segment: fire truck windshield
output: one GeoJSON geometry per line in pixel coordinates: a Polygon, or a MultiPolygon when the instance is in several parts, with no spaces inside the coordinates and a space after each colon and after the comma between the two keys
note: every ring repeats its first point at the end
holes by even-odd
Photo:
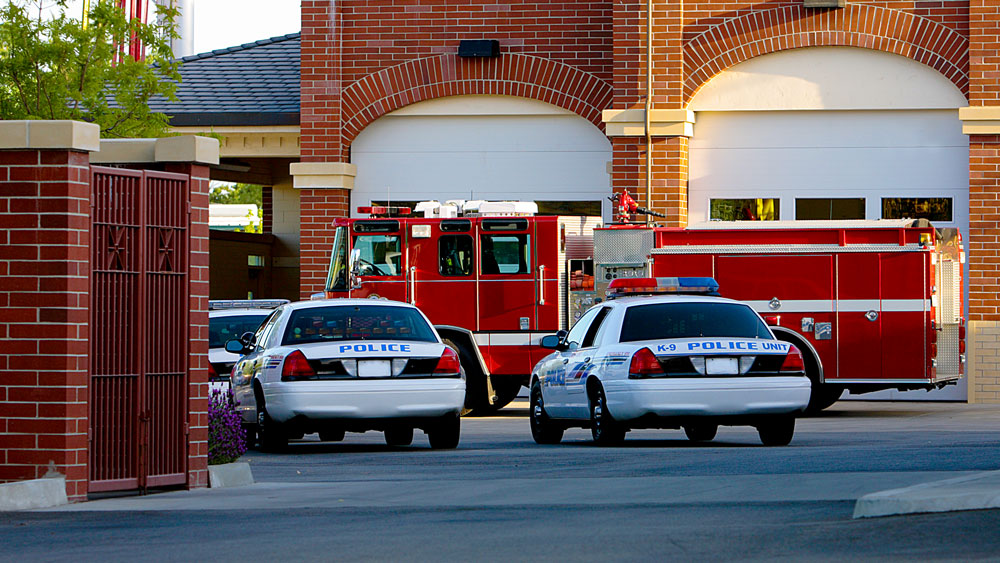
{"type": "Polygon", "coordinates": [[[394,234],[380,235],[356,235],[353,247],[358,252],[359,272],[361,276],[396,276],[402,274],[401,259],[402,255],[401,250],[400,237],[394,234]]]}
{"type": "Polygon", "coordinates": [[[335,236],[333,249],[326,287],[330,291],[345,291],[348,289],[347,282],[347,226],[340,226],[335,229],[335,236]]]}
{"type": "Polygon", "coordinates": [[[736,303],[703,303],[660,303],[645,305],[633,305],[627,309],[623,322],[620,341],[625,342],[677,338],[724,337],[774,339],[766,326],[748,306],[736,303]]]}

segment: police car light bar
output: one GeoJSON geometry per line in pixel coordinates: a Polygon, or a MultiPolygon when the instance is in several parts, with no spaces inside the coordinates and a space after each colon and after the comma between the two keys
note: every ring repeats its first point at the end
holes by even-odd
{"type": "Polygon", "coordinates": [[[689,294],[704,295],[718,295],[719,284],[714,278],[706,277],[667,277],[653,278],[620,278],[611,281],[606,291],[608,299],[633,295],[689,294]]]}
{"type": "Polygon", "coordinates": [[[257,299],[253,300],[209,300],[209,310],[234,309],[272,309],[284,304],[291,302],[286,299],[257,299]]]}

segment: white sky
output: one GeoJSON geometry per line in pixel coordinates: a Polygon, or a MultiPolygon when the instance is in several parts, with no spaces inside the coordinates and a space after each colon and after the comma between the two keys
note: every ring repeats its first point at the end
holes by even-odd
{"type": "Polygon", "coordinates": [[[195,25],[194,48],[195,54],[238,45],[266,38],[298,32],[300,28],[300,0],[195,0],[195,25]]]}
{"type": "MultiPolygon", "coordinates": [[[[194,54],[240,45],[262,39],[298,32],[300,28],[300,0],[194,0],[195,5],[194,38],[194,54]]],[[[71,15],[78,18],[83,6],[82,0],[70,0],[68,9],[71,15]]],[[[55,3],[51,0],[42,0],[44,6],[50,7],[55,3]]]]}

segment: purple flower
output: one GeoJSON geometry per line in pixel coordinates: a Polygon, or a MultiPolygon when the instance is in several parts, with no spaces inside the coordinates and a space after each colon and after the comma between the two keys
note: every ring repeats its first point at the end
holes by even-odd
{"type": "Polygon", "coordinates": [[[246,451],[246,432],[242,425],[241,417],[236,408],[238,404],[234,397],[231,388],[224,392],[214,389],[209,397],[208,412],[208,461],[209,465],[228,463],[235,461],[246,451]]]}

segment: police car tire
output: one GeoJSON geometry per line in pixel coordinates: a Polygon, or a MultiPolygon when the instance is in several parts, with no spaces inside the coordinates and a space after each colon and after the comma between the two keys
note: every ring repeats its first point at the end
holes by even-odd
{"type": "Polygon", "coordinates": [[[258,423],[257,432],[261,451],[268,452],[280,452],[287,448],[288,442],[288,437],[281,425],[272,419],[268,414],[265,407],[258,407],[258,423]]]}
{"type": "Polygon", "coordinates": [[[790,443],[794,435],[795,421],[794,417],[789,416],[768,421],[759,425],[757,428],[760,439],[764,446],[785,446],[790,443]]]}
{"type": "Polygon", "coordinates": [[[460,416],[453,414],[443,416],[430,427],[426,430],[431,449],[453,449],[457,447],[460,440],[460,416]]]}
{"type": "Polygon", "coordinates": [[[695,442],[705,442],[713,440],[717,434],[718,428],[718,424],[712,424],[702,423],[692,425],[684,426],[684,431],[688,439],[695,442]]]}
{"type": "Polygon", "coordinates": [[[529,410],[530,428],[534,441],[539,444],[557,444],[561,442],[565,429],[561,426],[554,423],[544,411],[543,399],[540,384],[536,381],[531,388],[529,402],[529,410]]]}
{"type": "Polygon", "coordinates": [[[414,431],[412,427],[391,427],[384,430],[384,438],[387,445],[396,447],[412,445],[414,431]]]}
{"type": "Polygon", "coordinates": [[[598,387],[596,391],[590,407],[591,419],[591,431],[594,442],[599,445],[616,445],[621,443],[624,439],[627,431],[625,427],[613,419],[607,409],[607,403],[605,395],[602,388],[598,387]]]}

